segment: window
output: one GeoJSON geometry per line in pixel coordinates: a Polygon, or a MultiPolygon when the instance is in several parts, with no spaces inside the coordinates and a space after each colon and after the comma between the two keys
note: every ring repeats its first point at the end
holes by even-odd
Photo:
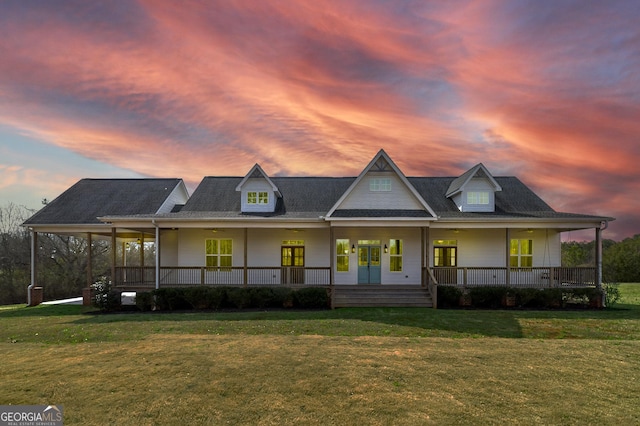
{"type": "Polygon", "coordinates": [[[402,240],[392,239],[389,244],[390,264],[390,271],[395,272],[402,272],[403,262],[402,256],[403,252],[403,247],[402,240]]]}
{"type": "Polygon", "coordinates": [[[268,192],[259,192],[251,191],[247,193],[247,203],[250,204],[268,204],[269,197],[268,196],[268,192]]]}
{"type": "Polygon", "coordinates": [[[512,239],[510,242],[510,267],[516,267],[529,268],[533,266],[533,245],[532,240],[528,239],[512,239]]]}
{"type": "Polygon", "coordinates": [[[336,270],[339,272],[349,272],[349,259],[350,247],[348,239],[336,239],[336,270]]]}
{"type": "Polygon", "coordinates": [[[433,261],[435,267],[457,267],[457,240],[434,240],[434,256],[433,261]]]}
{"type": "Polygon", "coordinates": [[[205,251],[206,261],[206,266],[209,268],[224,267],[232,267],[232,239],[206,239],[206,247],[205,251]]]}
{"type": "Polygon", "coordinates": [[[391,191],[391,179],[389,178],[372,178],[370,181],[370,191],[376,192],[387,191],[391,191]]]}
{"type": "Polygon", "coordinates": [[[488,205],[489,203],[489,193],[485,191],[481,192],[467,192],[467,204],[470,205],[488,205]]]}

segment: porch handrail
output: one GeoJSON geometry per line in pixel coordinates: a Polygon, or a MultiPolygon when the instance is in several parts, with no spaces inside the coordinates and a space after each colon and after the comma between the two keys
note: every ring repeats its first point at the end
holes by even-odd
{"type": "MultiPolygon", "coordinates": [[[[230,267],[222,266],[213,267],[201,266],[163,266],[159,268],[159,282],[161,287],[174,286],[217,285],[229,285],[233,286],[246,285],[300,285],[311,286],[315,285],[324,286],[330,284],[330,267],[252,267],[234,266],[230,267]]],[[[155,287],[156,266],[120,266],[116,267],[114,283],[115,287],[122,287],[151,288],[155,287]]]]}
{"type": "Polygon", "coordinates": [[[434,309],[437,309],[437,298],[438,286],[438,282],[430,268],[425,268],[428,276],[426,280],[428,289],[432,299],[432,305],[434,309]]]}
{"type": "Polygon", "coordinates": [[[560,287],[596,287],[596,267],[528,267],[523,268],[505,267],[431,267],[430,270],[436,278],[439,285],[454,285],[463,287],[478,286],[502,286],[539,288],[560,287]]]}

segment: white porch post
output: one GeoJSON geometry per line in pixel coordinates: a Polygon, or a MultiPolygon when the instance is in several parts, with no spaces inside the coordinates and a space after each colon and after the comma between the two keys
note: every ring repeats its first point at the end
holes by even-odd
{"type": "Polygon", "coordinates": [[[505,283],[508,288],[510,285],[510,278],[511,274],[510,267],[510,255],[511,243],[510,245],[511,237],[511,232],[510,228],[506,228],[506,234],[505,232],[506,238],[506,253],[505,257],[506,271],[506,280],[505,278],[506,283],[505,283]]]}
{"type": "Polygon", "coordinates": [[[31,282],[28,288],[28,305],[32,307],[32,289],[36,286],[37,278],[37,232],[32,229],[31,232],[31,245],[30,249],[31,253],[31,268],[30,272],[31,276],[31,282]]]}
{"type": "Polygon", "coordinates": [[[112,285],[117,285],[116,278],[116,260],[117,254],[116,243],[117,245],[116,238],[116,228],[112,226],[111,235],[111,277],[112,285]]]}
{"type": "Polygon", "coordinates": [[[244,260],[243,277],[243,281],[245,286],[248,285],[248,228],[244,228],[244,260]]]}
{"type": "Polygon", "coordinates": [[[595,261],[596,265],[596,288],[601,290],[602,286],[602,243],[601,232],[602,232],[601,228],[595,228],[596,246],[596,251],[595,255],[596,257],[595,261]]]}
{"type": "Polygon", "coordinates": [[[427,227],[422,227],[421,230],[421,284],[423,287],[428,285],[428,272],[427,270],[429,266],[428,256],[429,256],[428,244],[429,240],[428,236],[429,228],[427,227]]]}
{"type": "Polygon", "coordinates": [[[93,275],[92,264],[93,262],[92,257],[93,259],[92,252],[92,234],[90,231],[87,238],[88,242],[88,248],[87,271],[87,288],[91,287],[93,279],[93,275]]]}
{"type": "Polygon", "coordinates": [[[158,225],[154,221],[153,223],[155,227],[155,288],[159,290],[160,276],[160,258],[161,260],[160,251],[160,229],[158,225]]]}

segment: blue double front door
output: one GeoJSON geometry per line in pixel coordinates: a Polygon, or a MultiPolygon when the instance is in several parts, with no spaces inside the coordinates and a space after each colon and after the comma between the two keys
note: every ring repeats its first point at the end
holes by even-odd
{"type": "Polygon", "coordinates": [[[381,284],[381,247],[378,245],[358,245],[358,284],[381,284]]]}

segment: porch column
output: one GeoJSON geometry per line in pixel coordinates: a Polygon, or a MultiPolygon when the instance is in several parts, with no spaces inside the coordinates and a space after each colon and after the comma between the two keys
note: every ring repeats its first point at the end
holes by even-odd
{"type": "Polygon", "coordinates": [[[116,243],[117,245],[116,238],[116,228],[112,226],[111,235],[111,277],[112,285],[117,285],[116,276],[116,260],[117,254],[116,243]]]}
{"type": "Polygon", "coordinates": [[[161,260],[160,251],[160,229],[158,225],[157,225],[154,220],[155,232],[155,288],[159,290],[160,274],[160,258],[161,260]]]}
{"type": "Polygon", "coordinates": [[[429,264],[428,259],[428,237],[429,227],[422,227],[421,230],[421,286],[426,286],[428,282],[427,278],[428,274],[426,270],[429,264]]]}
{"type": "Polygon", "coordinates": [[[510,287],[510,278],[511,274],[510,265],[510,256],[511,242],[510,244],[511,238],[511,230],[510,228],[506,228],[506,233],[505,231],[506,239],[506,253],[505,257],[506,271],[506,276],[505,283],[507,287],[510,287]]]}
{"type": "MultiPolygon", "coordinates": [[[[38,304],[36,299],[32,294],[33,290],[36,286],[37,280],[37,270],[38,248],[37,250],[38,239],[37,232],[32,229],[31,232],[31,245],[30,249],[31,253],[31,282],[28,288],[27,296],[28,302],[28,306],[34,306],[38,304]]],[[[38,301],[41,302],[42,300],[38,301]]]]}
{"type": "MultiPolygon", "coordinates": [[[[334,264],[335,252],[336,248],[335,247],[334,228],[330,227],[329,237],[330,241],[329,243],[330,251],[329,249],[330,257],[329,261],[330,269],[330,276],[329,285],[333,286],[335,281],[334,270],[334,264]]],[[[332,300],[333,302],[333,297],[332,300]]]]}
{"type": "Polygon", "coordinates": [[[92,257],[92,233],[89,232],[87,237],[88,243],[88,250],[87,271],[87,288],[90,288],[92,284],[93,279],[92,262],[93,262],[92,257]]]}
{"type": "Polygon", "coordinates": [[[243,278],[243,282],[245,286],[248,285],[248,228],[244,228],[244,259],[243,278]]]}
{"type": "Polygon", "coordinates": [[[595,259],[596,273],[596,288],[601,290],[602,286],[602,241],[601,236],[602,228],[595,228],[595,235],[596,241],[595,239],[596,247],[595,259]]]}
{"type": "Polygon", "coordinates": [[[144,281],[144,269],[145,265],[144,258],[144,234],[142,231],[140,234],[140,254],[139,252],[140,260],[140,264],[142,276],[141,275],[142,281],[143,283],[144,281]]]}

